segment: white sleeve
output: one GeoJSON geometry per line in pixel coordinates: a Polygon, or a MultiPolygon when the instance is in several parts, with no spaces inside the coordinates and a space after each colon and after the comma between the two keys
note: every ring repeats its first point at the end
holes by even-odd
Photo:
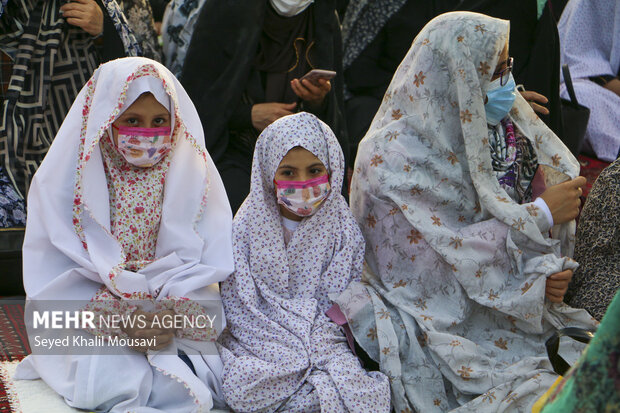
{"type": "Polygon", "coordinates": [[[543,211],[546,217],[550,227],[553,227],[554,223],[552,215],[550,210],[548,206],[544,200],[540,196],[533,201],[533,203],[543,211]]]}

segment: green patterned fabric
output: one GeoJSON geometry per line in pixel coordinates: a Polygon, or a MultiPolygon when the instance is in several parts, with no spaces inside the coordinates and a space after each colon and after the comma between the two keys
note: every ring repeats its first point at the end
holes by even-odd
{"type": "Polygon", "coordinates": [[[551,395],[542,411],[544,413],[568,413],[603,412],[607,413],[620,412],[620,292],[616,294],[602,321],[595,336],[579,360],[567,374],[551,395]]]}

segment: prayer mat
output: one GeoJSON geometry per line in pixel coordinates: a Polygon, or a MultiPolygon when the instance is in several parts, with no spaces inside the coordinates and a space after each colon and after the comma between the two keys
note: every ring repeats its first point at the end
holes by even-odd
{"type": "Polygon", "coordinates": [[[585,177],[587,180],[586,186],[583,189],[582,198],[583,196],[584,201],[592,187],[592,186],[603,169],[610,165],[610,163],[603,161],[590,157],[583,155],[579,155],[578,158],[580,165],[580,175],[585,177]]]}

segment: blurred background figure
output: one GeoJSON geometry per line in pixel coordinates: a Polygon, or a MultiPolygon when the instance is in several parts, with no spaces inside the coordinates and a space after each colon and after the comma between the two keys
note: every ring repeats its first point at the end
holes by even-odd
{"type": "Polygon", "coordinates": [[[346,153],[348,146],[343,114],[341,58],[342,50],[340,29],[335,0],[306,0],[294,2],[279,0],[240,2],[206,0],[199,14],[187,53],[180,79],[196,106],[203,124],[208,149],[217,165],[225,185],[234,212],[249,193],[252,155],[256,139],[263,129],[278,118],[303,110],[314,114],[330,126],[346,153]],[[337,71],[337,76],[330,81],[321,79],[316,84],[298,80],[311,69],[323,69],[337,71]]]}
{"type": "Polygon", "coordinates": [[[165,64],[178,78],[181,74],[184,62],[198,16],[206,0],[172,0],[167,4],[162,22],[162,29],[163,47],[165,59],[165,64]]]}
{"type": "MultiPolygon", "coordinates": [[[[569,65],[576,95],[580,103],[591,109],[586,136],[586,149],[592,151],[599,159],[609,162],[614,161],[618,155],[620,147],[620,81],[618,77],[620,72],[620,3],[616,0],[570,0],[564,10],[558,27],[561,41],[561,53],[562,63],[569,65]]],[[[562,83],[562,97],[568,97],[565,85],[562,83]]]]}

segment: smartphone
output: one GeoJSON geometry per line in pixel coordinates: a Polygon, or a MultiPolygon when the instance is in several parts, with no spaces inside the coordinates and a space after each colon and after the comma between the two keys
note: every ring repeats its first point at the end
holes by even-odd
{"type": "Polygon", "coordinates": [[[318,69],[312,69],[301,78],[300,81],[305,79],[310,81],[314,84],[318,84],[318,79],[323,79],[330,80],[335,77],[337,73],[335,71],[318,69]]]}

